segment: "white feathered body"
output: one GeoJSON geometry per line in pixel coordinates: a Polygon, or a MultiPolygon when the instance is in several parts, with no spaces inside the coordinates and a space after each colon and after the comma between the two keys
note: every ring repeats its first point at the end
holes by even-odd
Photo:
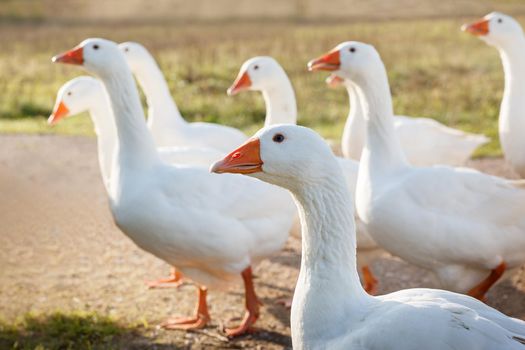
{"type": "MultiPolygon", "coordinates": [[[[487,175],[471,169],[440,166],[426,168],[417,168],[409,167],[388,181],[376,181],[369,192],[364,191],[369,186],[363,186],[363,191],[358,197],[357,208],[362,220],[376,242],[391,253],[400,257],[409,262],[435,272],[444,288],[459,292],[466,292],[487,277],[490,271],[504,261],[508,268],[519,267],[525,260],[525,216],[523,210],[525,203],[525,191],[511,181],[487,175]]],[[[370,181],[364,176],[357,181],[370,181]]]]}
{"type": "Polygon", "coordinates": [[[404,152],[410,163],[419,166],[431,166],[437,164],[460,165],[464,164],[478,147],[488,142],[488,138],[482,135],[470,134],[457,129],[450,128],[430,118],[414,118],[398,115],[394,117],[394,126],[404,152]]]}
{"type": "Polygon", "coordinates": [[[525,350],[525,322],[507,316],[471,297],[446,291],[429,289],[409,289],[378,297],[367,304],[366,308],[349,310],[343,322],[335,325],[334,333],[341,335],[327,340],[322,338],[305,340],[302,344],[308,344],[297,349],[372,350],[482,350],[525,350]]]}
{"type": "MultiPolygon", "coordinates": [[[[463,165],[478,147],[488,142],[489,138],[483,135],[469,133],[449,127],[431,118],[411,117],[396,114],[392,119],[396,136],[399,140],[404,153],[409,163],[418,166],[430,166],[438,164],[457,165],[463,165]]],[[[355,86],[352,82],[344,80],[349,95],[350,103],[350,110],[342,137],[342,147],[345,157],[358,160],[361,158],[362,149],[366,143],[366,127],[362,105],[357,95],[355,86]]]]}
{"type": "MultiPolygon", "coordinates": [[[[182,123],[176,125],[156,123],[149,123],[150,130],[158,147],[179,147],[202,148],[211,148],[224,153],[230,152],[248,139],[246,135],[239,130],[228,126],[218,124],[197,122],[189,123],[182,123]]],[[[167,116],[163,118],[156,115],[152,120],[161,120],[175,118],[175,116],[167,116]]],[[[160,110],[157,114],[165,112],[160,110]]],[[[150,111],[150,115],[155,112],[150,111]]]]}
{"type": "Polygon", "coordinates": [[[113,214],[118,227],[141,248],[181,270],[190,279],[200,284],[212,287],[220,286],[229,280],[240,275],[245,268],[279,251],[285,243],[295,212],[293,201],[286,191],[259,181],[235,175],[210,175],[207,169],[170,166],[161,164],[137,176],[123,176],[120,181],[120,188],[112,204],[113,214]]]}

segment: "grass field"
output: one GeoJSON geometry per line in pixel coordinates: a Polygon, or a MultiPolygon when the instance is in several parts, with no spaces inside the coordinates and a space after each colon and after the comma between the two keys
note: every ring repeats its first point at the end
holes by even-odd
{"type": "Polygon", "coordinates": [[[86,37],[101,36],[117,41],[135,40],[143,43],[156,55],[168,80],[174,98],[186,119],[192,121],[199,120],[229,124],[250,133],[261,127],[265,112],[261,96],[256,93],[246,93],[233,97],[226,96],[225,91],[235,77],[239,67],[244,60],[254,55],[271,55],[278,59],[291,77],[297,94],[301,124],[317,129],[327,137],[336,139],[340,137],[348,108],[346,92],[330,90],[324,84],[325,74],[306,72],[306,62],[342,41],[352,39],[374,44],[380,51],[388,69],[396,113],[434,118],[448,125],[469,131],[483,133],[492,138],[492,142],[478,151],[477,155],[498,155],[500,151],[497,136],[497,120],[503,85],[503,73],[497,52],[480,41],[459,31],[460,24],[473,18],[400,20],[345,23],[302,23],[281,21],[276,23],[265,21],[252,22],[246,21],[191,24],[94,24],[6,23],[0,24],[0,42],[3,48],[0,53],[0,132],[93,134],[88,116],[73,118],[56,127],[47,127],[45,120],[52,108],[56,91],[66,80],[85,73],[76,67],[57,66],[50,62],[51,56],[75,45],[86,37]]]}
{"type": "Polygon", "coordinates": [[[75,349],[108,348],[117,348],[118,338],[127,332],[131,332],[131,327],[121,325],[110,318],[93,313],[79,312],[65,314],[58,312],[48,315],[39,315],[27,314],[13,324],[0,322],[0,345],[7,347],[12,344],[14,349],[75,349]]]}

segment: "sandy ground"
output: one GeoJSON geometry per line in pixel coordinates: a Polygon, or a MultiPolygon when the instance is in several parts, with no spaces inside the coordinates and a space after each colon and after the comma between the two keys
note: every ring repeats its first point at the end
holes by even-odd
{"type": "MultiPolygon", "coordinates": [[[[95,142],[93,138],[57,136],[21,136],[1,135],[0,142],[0,316],[11,321],[28,312],[49,313],[55,311],[89,310],[109,315],[126,324],[138,324],[138,330],[120,339],[118,347],[135,349],[150,348],[244,348],[281,349],[290,347],[289,312],[275,303],[277,299],[292,296],[300,259],[300,241],[291,236],[285,250],[271,260],[264,262],[255,269],[257,291],[265,306],[257,326],[261,329],[254,334],[229,342],[221,338],[219,328],[228,319],[241,316],[243,312],[243,292],[240,285],[227,293],[210,291],[209,300],[213,321],[203,332],[193,333],[159,330],[155,325],[170,315],[189,315],[193,310],[195,299],[195,288],[187,285],[179,289],[148,290],[143,282],[168,275],[169,267],[161,261],[137,248],[114,226],[98,170],[95,142]]],[[[380,280],[379,292],[383,293],[409,287],[434,286],[424,271],[392,258],[385,258],[374,263],[373,268],[380,280]]],[[[525,273],[523,269],[497,286],[489,294],[487,303],[510,315],[525,319],[525,273]]],[[[501,159],[473,160],[469,165],[494,174],[514,177],[501,159]]]]}

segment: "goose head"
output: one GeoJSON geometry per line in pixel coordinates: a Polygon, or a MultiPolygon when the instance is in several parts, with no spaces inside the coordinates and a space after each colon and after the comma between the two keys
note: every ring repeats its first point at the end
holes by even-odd
{"type": "Polygon", "coordinates": [[[138,43],[134,42],[125,42],[118,45],[118,46],[123,53],[130,68],[134,72],[138,72],[149,63],[151,62],[152,56],[144,46],[138,43]]]}
{"type": "Polygon", "coordinates": [[[283,77],[287,79],[286,74],[281,66],[274,58],[267,56],[258,56],[245,61],[241,67],[237,76],[233,84],[228,88],[227,93],[228,95],[232,96],[242,91],[248,90],[255,91],[263,91],[272,88],[283,81],[283,77]]]}
{"type": "Polygon", "coordinates": [[[354,41],[348,41],[340,44],[327,53],[319,57],[308,62],[308,69],[311,71],[330,71],[342,78],[358,83],[358,82],[367,80],[377,75],[383,65],[382,61],[379,54],[373,46],[365,43],[354,41]]]}
{"type": "Polygon", "coordinates": [[[333,176],[334,162],[336,170],[338,166],[330,148],[319,134],[308,128],[291,124],[281,124],[263,128],[244,144],[211,166],[210,171],[217,173],[228,173],[243,174],[258,178],[266,182],[283,187],[292,191],[296,191],[302,187],[318,183],[321,179],[333,176]]]}
{"type": "Polygon", "coordinates": [[[100,103],[101,97],[101,93],[103,90],[102,84],[95,78],[87,76],[80,76],[69,81],[60,88],[57,94],[55,105],[53,111],[48,120],[49,124],[54,125],[64,118],[90,110],[95,104],[100,103]]]}
{"type": "Polygon", "coordinates": [[[90,38],[83,41],[73,49],[53,57],[52,61],[56,63],[63,63],[83,66],[87,70],[94,73],[99,76],[103,76],[111,74],[114,71],[118,70],[127,65],[124,55],[121,51],[116,43],[109,40],[98,38],[90,38]]]}
{"type": "Polygon", "coordinates": [[[469,24],[464,24],[461,29],[466,32],[479,37],[489,45],[499,47],[511,44],[516,40],[523,38],[523,30],[520,24],[513,18],[507,15],[497,12],[492,12],[476,22],[469,24]]]}

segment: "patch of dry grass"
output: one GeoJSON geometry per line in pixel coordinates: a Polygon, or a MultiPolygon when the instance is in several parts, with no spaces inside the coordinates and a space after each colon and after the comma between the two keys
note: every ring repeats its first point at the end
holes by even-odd
{"type": "Polygon", "coordinates": [[[114,320],[106,316],[100,316],[95,313],[77,312],[67,314],[58,312],[47,315],[40,315],[28,314],[13,324],[0,322],[0,348],[5,349],[36,349],[40,350],[49,349],[114,349],[119,348],[118,343],[120,338],[126,333],[133,333],[132,329],[121,325],[114,320]]]}
{"type": "Polygon", "coordinates": [[[381,53],[389,72],[396,113],[435,118],[449,125],[469,131],[485,133],[494,141],[480,150],[479,155],[495,155],[500,152],[497,137],[497,119],[503,84],[503,75],[497,52],[475,38],[460,32],[459,27],[466,19],[443,19],[434,20],[395,21],[346,24],[316,24],[248,22],[213,24],[112,25],[104,24],[95,25],[9,24],[0,25],[0,42],[3,48],[0,59],[0,130],[6,132],[56,132],[72,134],[86,134],[90,129],[88,117],[67,121],[57,128],[50,128],[45,125],[44,119],[52,108],[56,91],[66,80],[85,73],[76,67],[54,65],[49,61],[52,55],[74,46],[86,37],[101,36],[117,41],[136,40],[147,46],[159,60],[175,99],[184,116],[191,121],[200,120],[223,123],[241,128],[250,133],[262,125],[264,106],[258,93],[246,93],[232,98],[225,95],[225,91],[235,77],[239,67],[245,59],[257,55],[270,55],[277,58],[289,74],[297,92],[301,124],[316,128],[327,137],[340,138],[348,107],[346,92],[327,89],[324,84],[325,75],[318,73],[308,73],[305,68],[308,60],[345,40],[358,40],[374,44],[381,53]]]}

